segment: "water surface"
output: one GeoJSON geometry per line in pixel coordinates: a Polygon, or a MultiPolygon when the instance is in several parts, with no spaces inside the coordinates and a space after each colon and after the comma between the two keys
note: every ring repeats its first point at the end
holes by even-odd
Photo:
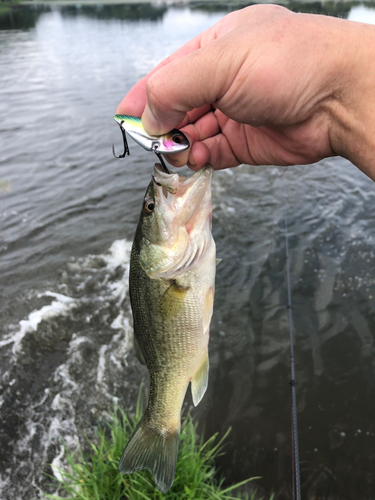
{"type": "MultiPolygon", "coordinates": [[[[84,433],[92,434],[92,426],[106,418],[116,399],[125,409],[133,410],[140,381],[148,376],[134,356],[127,280],[130,248],[144,191],[149,181],[153,159],[133,143],[130,157],[122,162],[112,157],[111,142],[121,149],[121,135],[111,117],[126,91],[166,55],[221,18],[229,8],[170,7],[145,5],[18,8],[11,18],[2,18],[0,25],[1,134],[0,166],[0,270],[1,274],[0,393],[0,499],[40,499],[50,488],[44,474],[52,472],[48,464],[65,466],[61,438],[72,451],[84,445],[84,433]]],[[[225,453],[219,464],[229,483],[251,476],[262,476],[256,485],[260,493],[278,492],[277,499],[291,499],[291,473],[289,339],[286,305],[284,218],[287,210],[289,225],[292,286],[296,342],[297,393],[303,499],[375,499],[374,349],[375,297],[374,251],[375,223],[372,215],[375,199],[374,184],[345,159],[333,158],[312,166],[284,168],[242,166],[232,170],[216,172],[213,181],[213,230],[221,263],[218,267],[214,316],[211,329],[209,390],[195,413],[207,434],[233,427],[225,453]]],[[[344,4],[292,4],[293,9],[339,15],[355,20],[369,20],[374,11],[371,6],[344,4]]]]}

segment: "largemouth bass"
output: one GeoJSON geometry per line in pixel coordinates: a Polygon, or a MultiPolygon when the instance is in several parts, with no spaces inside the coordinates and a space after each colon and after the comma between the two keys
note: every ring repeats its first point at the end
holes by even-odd
{"type": "Polygon", "coordinates": [[[151,182],[147,189],[132,249],[130,269],[130,294],[134,323],[135,346],[140,360],[147,365],[150,377],[150,392],[148,406],[123,452],[119,465],[119,472],[129,473],[146,468],[151,472],[160,491],[167,492],[173,484],[177,457],[181,407],[190,381],[194,405],[198,404],[206,391],[208,380],[208,350],[209,328],[213,308],[216,259],[215,243],[211,234],[211,184],[213,168],[208,164],[187,179],[175,174],[165,174],[156,163],[151,182]]]}

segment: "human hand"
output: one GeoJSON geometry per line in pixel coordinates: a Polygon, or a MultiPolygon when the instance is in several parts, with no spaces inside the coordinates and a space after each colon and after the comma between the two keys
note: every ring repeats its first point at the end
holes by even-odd
{"type": "Polygon", "coordinates": [[[347,157],[374,178],[375,174],[368,166],[375,150],[369,147],[373,143],[369,133],[364,138],[361,119],[373,121],[368,109],[374,106],[375,66],[363,79],[364,61],[368,65],[368,56],[374,60],[375,27],[322,16],[295,14],[281,7],[266,5],[257,5],[232,13],[185,45],[164,61],[134,87],[119,105],[118,113],[140,115],[147,132],[154,134],[164,133],[174,127],[181,128],[191,141],[192,147],[186,152],[167,158],[173,165],[180,166],[186,163],[195,170],[208,162],[216,168],[227,168],[241,163],[286,165],[312,163],[325,157],[340,154],[347,157]],[[355,140],[360,140],[366,152],[360,151],[355,140]]]}

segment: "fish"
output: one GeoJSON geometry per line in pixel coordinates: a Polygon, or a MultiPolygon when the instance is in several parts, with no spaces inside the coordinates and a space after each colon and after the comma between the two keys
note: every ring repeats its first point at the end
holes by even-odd
{"type": "MultiPolygon", "coordinates": [[[[188,139],[182,132],[177,129],[174,129],[167,133],[160,136],[152,136],[148,134],[143,127],[141,118],[127,115],[115,114],[114,119],[120,126],[124,136],[125,131],[130,137],[147,151],[156,151],[160,154],[171,154],[181,152],[189,148],[190,144],[188,139]]],[[[125,137],[124,142],[126,154],[129,154],[125,137]]]]}
{"type": "Polygon", "coordinates": [[[126,474],[143,469],[150,471],[159,490],[165,494],[173,484],[177,458],[181,408],[190,382],[193,402],[195,406],[200,402],[207,388],[209,367],[208,350],[209,328],[213,310],[216,264],[216,247],[211,232],[212,209],[211,196],[212,166],[208,164],[187,178],[174,173],[168,174],[163,171],[160,164],[156,163],[150,183],[146,191],[131,253],[129,287],[134,326],[134,344],[139,360],[148,367],[150,379],[149,401],[146,409],[124,450],[119,463],[119,472],[126,474]]]}

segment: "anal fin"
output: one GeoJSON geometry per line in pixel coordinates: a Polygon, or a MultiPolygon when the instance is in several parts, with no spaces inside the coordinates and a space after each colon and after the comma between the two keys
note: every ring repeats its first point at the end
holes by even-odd
{"type": "Polygon", "coordinates": [[[203,330],[204,332],[208,332],[209,327],[211,319],[213,313],[214,293],[214,287],[210,287],[207,292],[205,298],[203,316],[203,330]]]}
{"type": "Polygon", "coordinates": [[[204,356],[203,360],[199,367],[195,373],[191,381],[191,389],[193,402],[196,407],[203,397],[206,391],[208,383],[209,363],[208,352],[207,348],[204,356]]]}

